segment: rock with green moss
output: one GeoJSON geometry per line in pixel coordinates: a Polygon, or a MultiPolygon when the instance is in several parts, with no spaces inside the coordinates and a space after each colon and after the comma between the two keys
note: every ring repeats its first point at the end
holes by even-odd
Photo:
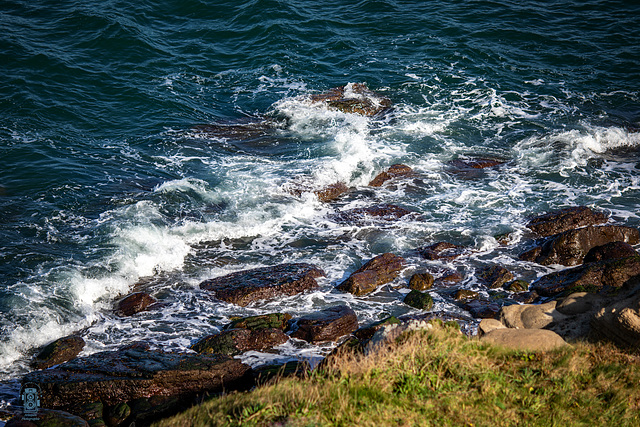
{"type": "Polygon", "coordinates": [[[514,280],[510,282],[509,282],[504,285],[504,289],[510,292],[523,292],[527,291],[530,285],[529,282],[522,280],[514,280]]]}
{"type": "Polygon", "coordinates": [[[118,404],[109,408],[105,412],[105,418],[110,426],[118,426],[124,422],[131,414],[131,408],[126,402],[122,402],[118,404]]]}
{"type": "Polygon", "coordinates": [[[427,272],[423,272],[421,273],[416,273],[411,276],[409,283],[409,288],[414,290],[421,291],[428,290],[433,286],[434,282],[434,276],[427,272]]]}
{"type": "Polygon", "coordinates": [[[292,317],[290,314],[282,313],[272,313],[268,314],[245,317],[232,320],[229,324],[225,326],[225,329],[243,329],[254,330],[268,328],[274,328],[283,330],[287,328],[288,322],[292,317]]]}
{"type": "Polygon", "coordinates": [[[513,274],[503,267],[498,265],[494,265],[484,268],[478,272],[478,278],[481,283],[489,288],[494,289],[498,288],[502,286],[506,283],[512,281],[514,278],[513,274]]]}
{"type": "Polygon", "coordinates": [[[407,294],[404,300],[404,303],[412,307],[423,310],[430,310],[433,306],[433,300],[430,294],[421,292],[416,290],[413,290],[407,294]]]}
{"type": "Polygon", "coordinates": [[[208,336],[195,343],[191,348],[199,354],[221,354],[234,356],[251,350],[258,351],[262,351],[287,342],[288,336],[281,329],[273,328],[259,328],[254,330],[244,329],[227,329],[218,334],[208,336]]]}
{"type": "Polygon", "coordinates": [[[41,350],[32,362],[32,366],[36,369],[45,369],[68,361],[76,357],[81,352],[85,345],[84,340],[78,336],[70,336],[61,338],[49,344],[41,350]]]}

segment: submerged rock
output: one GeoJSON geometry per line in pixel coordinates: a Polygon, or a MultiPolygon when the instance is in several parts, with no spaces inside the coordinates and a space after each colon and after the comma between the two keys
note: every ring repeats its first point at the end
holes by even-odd
{"type": "Polygon", "coordinates": [[[331,89],[324,93],[311,95],[310,100],[314,103],[322,103],[326,104],[328,108],[340,111],[346,113],[351,113],[360,114],[366,116],[374,116],[382,113],[391,107],[391,103],[390,99],[371,90],[363,83],[349,83],[349,84],[331,89]]]}
{"type": "Polygon", "coordinates": [[[581,264],[589,251],[593,248],[613,242],[625,242],[631,244],[637,244],[640,240],[640,233],[638,229],[632,227],[618,226],[611,225],[609,226],[592,226],[563,232],[550,238],[541,245],[534,248],[520,255],[520,259],[526,261],[532,261],[544,265],[559,264],[569,266],[581,264]]]}
{"type": "Polygon", "coordinates": [[[80,336],[68,336],[59,339],[49,344],[41,350],[31,363],[32,367],[36,369],[45,369],[68,361],[76,357],[83,349],[85,345],[85,341],[80,336]]]}
{"type": "Polygon", "coordinates": [[[131,316],[137,313],[147,310],[148,307],[157,302],[158,301],[146,292],[137,292],[127,296],[119,302],[116,311],[117,314],[121,316],[131,316]]]}
{"type": "Polygon", "coordinates": [[[406,165],[402,164],[395,164],[390,166],[388,170],[382,172],[375,177],[368,185],[374,187],[380,187],[386,182],[394,178],[410,176],[413,172],[412,168],[406,165]]]}
{"type": "Polygon", "coordinates": [[[349,307],[344,305],[327,308],[327,309],[301,317],[297,322],[299,328],[290,336],[309,342],[321,342],[334,341],[340,337],[351,333],[358,329],[358,321],[355,312],[349,307]]]}
{"type": "Polygon", "coordinates": [[[253,330],[236,328],[224,330],[218,334],[208,336],[194,344],[191,348],[199,354],[220,354],[233,356],[249,351],[262,351],[283,344],[288,341],[288,336],[284,333],[282,329],[274,328],[258,328],[253,330]]]}
{"type": "Polygon", "coordinates": [[[239,141],[250,140],[271,136],[278,127],[278,124],[271,120],[261,119],[247,119],[244,121],[239,120],[234,122],[199,125],[193,127],[193,131],[207,137],[213,137],[239,141]]]}
{"type": "Polygon", "coordinates": [[[391,281],[398,277],[405,264],[404,258],[390,253],[386,253],[373,258],[355,272],[337,287],[337,289],[359,296],[364,295],[373,291],[378,287],[391,281]]]}
{"type": "Polygon", "coordinates": [[[428,246],[417,249],[422,257],[429,260],[452,260],[466,253],[467,251],[466,247],[447,242],[439,242],[428,246]]]}
{"type": "Polygon", "coordinates": [[[481,169],[493,167],[498,166],[506,162],[503,160],[492,158],[479,158],[459,159],[450,160],[449,164],[454,167],[460,169],[481,169]]]}
{"type": "Polygon", "coordinates": [[[332,217],[338,221],[338,222],[351,224],[352,223],[357,224],[373,220],[390,221],[394,221],[406,216],[415,213],[400,206],[389,204],[381,204],[379,205],[363,208],[357,208],[337,213],[332,217]]]}
{"type": "Polygon", "coordinates": [[[496,289],[513,280],[514,278],[513,274],[505,268],[501,266],[495,265],[484,268],[478,274],[478,278],[482,284],[492,289],[496,289]]]}
{"type": "Polygon", "coordinates": [[[217,299],[242,306],[245,306],[255,301],[293,295],[312,289],[318,286],[315,278],[326,275],[323,271],[313,265],[301,263],[283,264],[273,266],[246,270],[207,280],[199,284],[200,288],[212,292],[217,299]]]}
{"type": "Polygon", "coordinates": [[[537,217],[531,220],[526,226],[535,233],[543,237],[550,236],[581,227],[597,225],[607,222],[607,218],[604,213],[596,212],[585,206],[577,206],[554,211],[537,217]]]}
{"type": "Polygon", "coordinates": [[[532,285],[532,289],[542,296],[554,296],[562,293],[566,294],[576,292],[599,292],[609,289],[621,288],[632,281],[635,277],[640,275],[640,254],[629,257],[613,260],[590,263],[548,274],[535,281],[532,285]]]}
{"type": "Polygon", "coordinates": [[[347,187],[343,182],[339,182],[328,186],[320,190],[313,191],[321,202],[329,202],[333,201],[337,199],[349,191],[349,187],[347,187]]]}

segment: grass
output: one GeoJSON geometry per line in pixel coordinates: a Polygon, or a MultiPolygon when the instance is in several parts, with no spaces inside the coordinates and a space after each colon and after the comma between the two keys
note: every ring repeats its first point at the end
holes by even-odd
{"type": "Polygon", "coordinates": [[[412,332],[368,355],[348,353],[332,359],[320,370],[314,371],[307,379],[285,378],[274,384],[257,387],[252,392],[230,394],[207,401],[176,416],[159,422],[157,426],[384,426],[507,426],[518,425],[545,426],[640,425],[640,360],[636,355],[624,352],[610,345],[577,343],[570,347],[552,352],[532,353],[505,350],[462,335],[453,328],[437,324],[433,330],[412,332]]]}

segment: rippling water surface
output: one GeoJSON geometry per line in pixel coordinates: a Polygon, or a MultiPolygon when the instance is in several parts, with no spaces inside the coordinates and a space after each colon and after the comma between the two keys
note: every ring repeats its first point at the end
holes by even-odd
{"type": "MultiPolygon", "coordinates": [[[[640,7],[633,2],[596,0],[576,1],[276,1],[260,0],[227,2],[7,1],[0,4],[0,337],[0,362],[9,400],[34,348],[79,330],[87,342],[83,355],[142,339],[164,349],[183,350],[199,337],[217,331],[231,316],[279,310],[301,315],[335,303],[349,303],[364,324],[388,315],[415,312],[401,303],[403,291],[388,286],[367,297],[355,297],[334,290],[335,285],[369,258],[388,251],[407,257],[409,268],[394,285],[402,284],[413,271],[445,266],[418,258],[410,250],[441,239],[470,246],[475,253],[448,266],[465,275],[461,287],[476,288],[475,269],[492,261],[502,264],[529,281],[551,269],[517,262],[516,256],[526,245],[524,224],[529,216],[580,203],[609,212],[612,221],[640,227],[640,7]],[[286,262],[312,262],[328,272],[317,292],[241,308],[210,299],[197,286],[200,281],[234,271],[286,262]],[[307,102],[309,96],[346,83],[363,83],[394,102],[389,114],[373,118],[333,111],[307,102]],[[345,223],[336,220],[335,212],[382,203],[396,204],[419,213],[391,223],[345,223]],[[141,282],[167,307],[122,320],[112,313],[113,301],[141,282]],[[277,130],[245,136],[197,133],[197,125],[255,123],[266,119],[278,121],[277,130]],[[301,183],[316,189],[340,181],[353,188],[349,195],[332,204],[321,203],[311,191],[297,196],[286,190],[301,183]],[[376,190],[366,185],[378,173],[396,162],[411,166],[417,176],[376,190]],[[500,158],[503,166],[472,173],[453,173],[450,161],[475,157],[500,158]],[[511,245],[501,247],[493,236],[511,231],[511,245]]],[[[252,353],[244,358],[255,364],[266,359],[321,356],[326,348],[287,344],[275,355],[252,353]]],[[[465,314],[436,288],[436,309],[465,314]]]]}

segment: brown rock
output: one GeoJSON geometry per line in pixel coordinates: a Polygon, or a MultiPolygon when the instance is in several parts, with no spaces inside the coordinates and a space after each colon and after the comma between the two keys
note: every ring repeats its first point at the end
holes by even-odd
{"type": "Polygon", "coordinates": [[[481,321],[478,326],[478,336],[481,337],[494,330],[499,329],[503,329],[507,327],[496,319],[486,318],[481,321]]]}
{"type": "Polygon", "coordinates": [[[585,263],[616,259],[639,255],[630,244],[624,242],[616,241],[617,242],[612,242],[599,246],[594,247],[588,252],[583,261],[585,263]]]}
{"type": "Polygon", "coordinates": [[[404,267],[405,261],[402,257],[389,253],[385,253],[374,258],[357,270],[346,280],[336,287],[337,289],[351,293],[357,296],[364,295],[373,291],[378,287],[391,281],[398,277],[399,273],[404,267]]]}
{"type": "Polygon", "coordinates": [[[602,298],[595,294],[584,292],[577,292],[569,295],[565,298],[558,300],[556,310],[563,314],[568,315],[582,314],[593,310],[598,307],[602,298]]]}
{"type": "Polygon", "coordinates": [[[388,98],[370,90],[365,83],[350,83],[346,85],[331,89],[325,93],[313,95],[310,98],[313,103],[325,103],[328,108],[338,110],[345,113],[353,113],[368,116],[374,116],[382,113],[391,107],[391,102],[388,98]]]}
{"type": "Polygon", "coordinates": [[[503,329],[497,329],[493,330],[481,337],[481,340],[504,347],[517,350],[534,351],[550,351],[568,345],[559,335],[552,331],[544,329],[516,329],[507,328],[503,329]]]}
{"type": "Polygon", "coordinates": [[[418,251],[423,258],[430,260],[452,260],[462,255],[467,251],[465,247],[447,242],[439,242],[434,244],[424,247],[418,249],[418,251]]]}
{"type": "Polygon", "coordinates": [[[270,267],[259,268],[232,273],[224,276],[200,282],[200,288],[214,293],[216,298],[234,304],[245,306],[257,300],[270,299],[282,296],[288,296],[300,293],[318,286],[315,278],[324,276],[324,272],[310,264],[299,263],[295,264],[282,264],[270,267]]]}
{"type": "Polygon", "coordinates": [[[462,307],[466,310],[475,318],[496,318],[500,309],[500,305],[494,302],[486,300],[480,300],[476,299],[469,302],[465,303],[462,307]]]}
{"type": "Polygon", "coordinates": [[[549,327],[555,323],[563,320],[566,316],[556,311],[556,300],[548,303],[536,305],[510,305],[501,308],[499,315],[500,321],[509,328],[528,329],[540,329],[549,327]]]}
{"type": "Polygon", "coordinates": [[[513,274],[509,272],[506,268],[497,265],[493,265],[485,268],[478,273],[478,278],[482,284],[492,289],[496,289],[513,280],[514,278],[513,274]]]}
{"type": "Polygon", "coordinates": [[[310,342],[321,342],[334,341],[340,337],[351,333],[358,329],[358,323],[356,315],[354,311],[346,305],[327,308],[319,312],[304,316],[297,321],[298,329],[290,336],[310,342]]]}
{"type": "Polygon", "coordinates": [[[234,356],[249,351],[260,351],[274,347],[283,344],[288,341],[288,336],[284,333],[282,329],[272,328],[258,328],[254,330],[244,329],[227,329],[218,334],[208,336],[194,344],[191,348],[199,354],[221,354],[234,356]]]}
{"type": "Polygon", "coordinates": [[[157,302],[157,300],[147,293],[143,292],[137,292],[129,295],[119,302],[116,311],[118,315],[123,316],[130,316],[139,312],[145,311],[149,306],[157,302]]]}
{"type": "Polygon", "coordinates": [[[85,341],[80,336],[68,336],[59,339],[47,345],[35,358],[32,362],[32,366],[36,369],[45,369],[68,361],[76,357],[81,352],[85,345],[85,341]]]}
{"type": "Polygon", "coordinates": [[[607,340],[612,341],[621,346],[636,349],[640,346],[640,294],[636,293],[630,297],[617,302],[599,310],[591,322],[591,325],[596,335],[607,340]]]}
{"type": "Polygon", "coordinates": [[[450,161],[450,165],[459,169],[481,169],[493,167],[503,164],[504,160],[495,159],[491,158],[471,158],[469,159],[455,159],[450,161]]]}
{"type": "Polygon", "coordinates": [[[471,290],[463,289],[459,289],[459,290],[455,292],[454,297],[455,300],[460,301],[464,301],[472,299],[475,299],[479,297],[479,293],[471,290]]]}
{"type": "Polygon", "coordinates": [[[409,166],[401,164],[394,164],[386,171],[384,171],[377,175],[368,185],[374,187],[380,187],[387,181],[398,177],[402,177],[411,175],[414,171],[409,166]]]}
{"type": "Polygon", "coordinates": [[[638,229],[630,227],[618,226],[596,226],[566,231],[554,236],[542,244],[540,251],[534,253],[535,249],[527,252],[521,255],[520,259],[525,260],[532,260],[543,265],[559,264],[569,266],[578,265],[582,263],[587,253],[594,247],[617,241],[633,244],[640,242],[640,233],[638,229]]]}
{"type": "Polygon", "coordinates": [[[521,280],[514,280],[512,281],[507,283],[503,286],[505,290],[507,290],[511,292],[526,292],[528,289],[530,285],[527,281],[521,280]]]}
{"type": "Polygon", "coordinates": [[[426,272],[416,273],[411,276],[409,283],[409,288],[415,290],[422,291],[430,289],[433,285],[434,281],[434,277],[430,273],[426,272]]]}
{"type": "Polygon", "coordinates": [[[607,217],[602,213],[593,211],[589,208],[584,206],[566,208],[548,213],[537,217],[531,220],[526,226],[539,235],[545,237],[561,233],[569,230],[587,226],[591,226],[607,222],[607,217]]]}
{"type": "Polygon", "coordinates": [[[357,224],[369,222],[373,220],[390,221],[395,221],[403,217],[415,213],[400,206],[389,204],[382,204],[364,208],[357,208],[341,212],[331,216],[340,223],[353,223],[357,224]]]}
{"type": "Polygon", "coordinates": [[[339,182],[328,186],[320,190],[313,191],[321,202],[329,202],[333,201],[337,199],[341,196],[349,191],[349,187],[347,187],[343,182],[339,182]]]}
{"type": "Polygon", "coordinates": [[[240,318],[237,318],[225,326],[225,329],[235,329],[239,328],[242,329],[255,330],[265,328],[276,328],[281,330],[285,330],[288,324],[288,322],[293,317],[289,314],[283,313],[271,313],[269,314],[259,315],[240,318]]]}

